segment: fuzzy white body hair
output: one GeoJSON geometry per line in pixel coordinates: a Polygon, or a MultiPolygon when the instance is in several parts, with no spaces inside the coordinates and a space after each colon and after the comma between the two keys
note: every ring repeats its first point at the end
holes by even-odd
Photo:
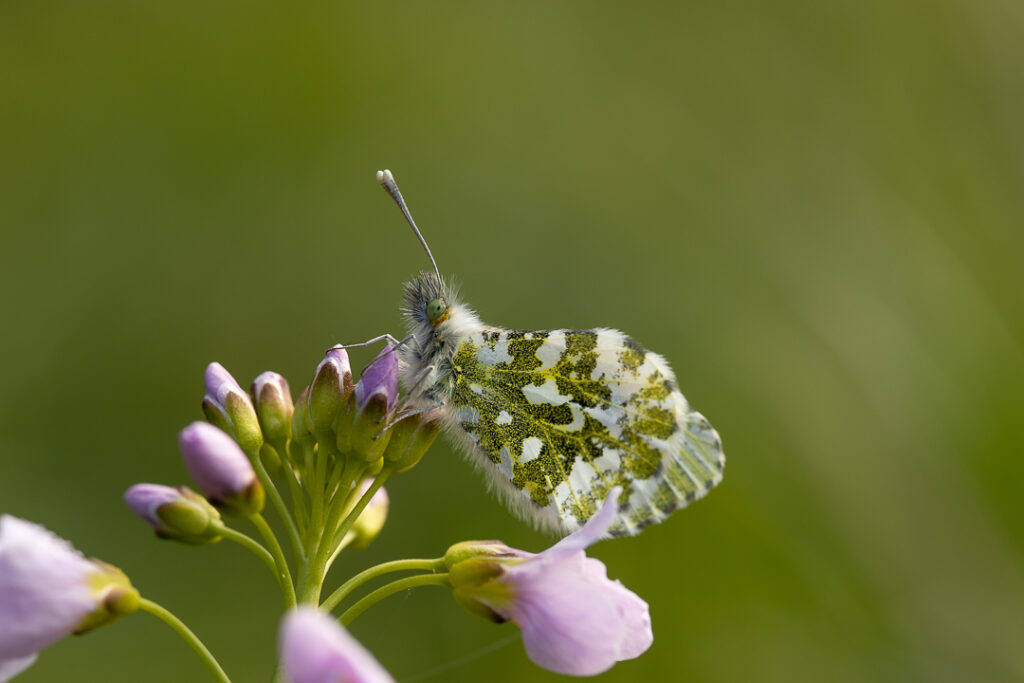
{"type": "Polygon", "coordinates": [[[568,531],[555,509],[539,507],[513,485],[509,474],[504,473],[461,426],[459,416],[449,403],[453,386],[451,380],[451,360],[457,348],[469,335],[482,331],[501,330],[482,323],[474,311],[459,301],[454,287],[438,280],[434,274],[426,272],[406,284],[403,311],[411,339],[400,351],[399,379],[407,394],[408,408],[439,411],[445,432],[468,462],[484,476],[489,492],[496,496],[513,514],[542,531],[563,535],[568,531]],[[441,299],[447,305],[445,318],[436,324],[431,323],[426,314],[426,306],[434,299],[441,299]]]}

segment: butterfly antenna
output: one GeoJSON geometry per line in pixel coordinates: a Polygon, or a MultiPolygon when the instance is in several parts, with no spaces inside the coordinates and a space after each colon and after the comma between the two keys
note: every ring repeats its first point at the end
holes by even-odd
{"type": "Polygon", "coordinates": [[[390,170],[384,169],[377,172],[376,176],[378,182],[392,198],[396,203],[422,245],[434,269],[439,285],[441,282],[441,277],[435,260],[428,245],[414,221],[394,178],[390,170]]]}

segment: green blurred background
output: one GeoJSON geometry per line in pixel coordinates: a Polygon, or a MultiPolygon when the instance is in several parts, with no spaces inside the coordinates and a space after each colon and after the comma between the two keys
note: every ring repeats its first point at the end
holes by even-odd
{"type": "MultiPolygon", "coordinates": [[[[123,567],[146,595],[172,608],[204,638],[237,681],[269,680],[279,609],[275,588],[263,568],[235,545],[194,548],[156,541],[120,500],[134,482],[188,483],[174,443],[178,429],[199,416],[203,367],[218,359],[244,383],[273,368],[301,387],[328,345],[401,330],[397,308],[401,282],[427,262],[373,174],[392,168],[445,273],[456,274],[484,321],[515,328],[618,326],[672,361],[685,394],[720,429],[729,459],[724,483],[705,500],[636,538],[600,544],[592,552],[650,604],[656,640],[648,653],[605,674],[607,681],[1007,681],[1024,679],[1024,415],[1024,6],[1012,0],[793,1],[692,3],[530,2],[508,3],[35,2],[8,0],[0,5],[0,289],[3,293],[0,510],[42,522],[87,552],[123,567]]],[[[422,589],[385,601],[353,625],[353,631],[401,681],[554,680],[527,660],[512,626],[495,627],[465,613],[441,590],[422,589]]],[[[534,551],[550,543],[506,514],[447,443],[438,442],[420,467],[392,481],[390,525],[370,549],[339,561],[333,581],[377,561],[438,554],[455,540],[495,537],[534,551]]],[[[19,681],[205,681],[201,665],[163,623],[142,614],[49,649],[19,681]]]]}

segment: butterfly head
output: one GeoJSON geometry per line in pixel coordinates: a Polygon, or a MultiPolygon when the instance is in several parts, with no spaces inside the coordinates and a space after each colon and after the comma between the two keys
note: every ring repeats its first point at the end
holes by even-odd
{"type": "Polygon", "coordinates": [[[435,328],[449,320],[454,308],[458,305],[453,289],[433,272],[423,272],[405,284],[404,292],[404,303],[403,310],[410,322],[435,328]]]}

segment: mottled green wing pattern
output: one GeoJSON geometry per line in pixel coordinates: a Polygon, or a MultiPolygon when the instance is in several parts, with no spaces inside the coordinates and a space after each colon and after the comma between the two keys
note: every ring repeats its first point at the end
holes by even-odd
{"type": "Polygon", "coordinates": [[[451,419],[456,430],[462,430],[470,451],[484,459],[482,463],[517,513],[563,533],[577,529],[592,516],[613,486],[623,486],[619,517],[609,533],[613,535],[632,535],[706,493],[721,479],[724,460],[719,436],[703,416],[690,410],[666,362],[614,329],[521,332],[491,329],[469,335],[458,347],[451,361],[451,419]]]}

